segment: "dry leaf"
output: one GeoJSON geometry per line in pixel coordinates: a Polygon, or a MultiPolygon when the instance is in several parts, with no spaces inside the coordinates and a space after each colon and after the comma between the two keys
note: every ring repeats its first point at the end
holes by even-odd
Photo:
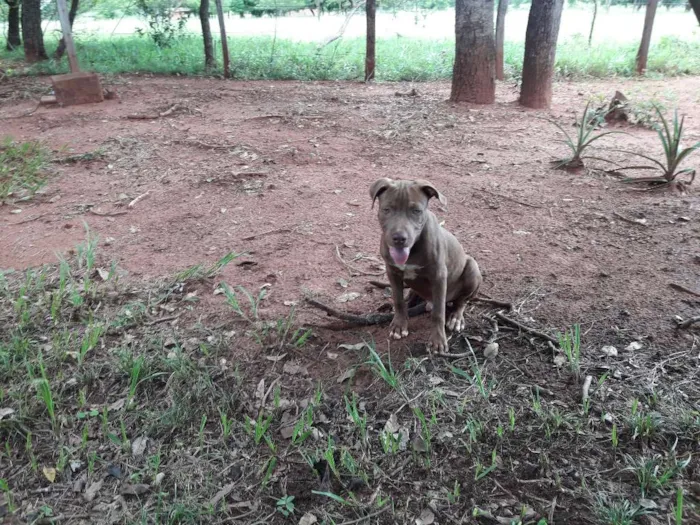
{"type": "Polygon", "coordinates": [[[341,296],[337,297],[336,301],[339,302],[343,303],[348,302],[355,300],[361,296],[361,294],[357,292],[351,292],[343,294],[341,296]]]}
{"type": "Polygon", "coordinates": [[[147,446],[149,439],[147,436],[142,436],[135,439],[132,443],[132,454],[134,458],[143,456],[147,446]]]}
{"type": "Polygon", "coordinates": [[[278,362],[285,358],[287,355],[285,352],[284,354],[273,356],[265,356],[265,359],[272,362],[278,362]]]}
{"type": "Polygon", "coordinates": [[[356,368],[353,367],[348,369],[337,379],[337,383],[341,383],[354,377],[356,373],[356,368]]]}
{"type": "Polygon", "coordinates": [[[301,518],[298,525],[312,525],[318,522],[318,520],[316,516],[310,513],[305,513],[301,518]]]}
{"type": "Polygon", "coordinates": [[[601,352],[608,357],[616,357],[618,354],[618,350],[613,346],[607,345],[609,346],[606,346],[602,347],[601,352]]]}
{"type": "Polygon", "coordinates": [[[121,491],[121,495],[127,495],[138,496],[145,493],[149,491],[149,486],[145,484],[126,484],[121,491]]]}
{"type": "Polygon", "coordinates": [[[493,358],[497,356],[499,351],[499,344],[495,342],[492,342],[487,345],[484,350],[484,354],[485,358],[489,359],[493,358]]]}
{"type": "Polygon", "coordinates": [[[625,349],[625,350],[630,351],[636,351],[641,350],[643,346],[640,342],[636,341],[632,341],[625,349]]]}
{"type": "Polygon", "coordinates": [[[284,363],[283,370],[284,372],[291,375],[297,375],[308,376],[309,373],[306,367],[299,365],[294,364],[290,362],[284,363]]]}
{"type": "Polygon", "coordinates": [[[52,483],[55,481],[56,475],[56,468],[44,467],[42,471],[45,477],[48,481],[52,483]]]}
{"type": "Polygon", "coordinates": [[[0,420],[1,420],[6,417],[11,415],[15,412],[14,409],[10,408],[0,408],[0,420]]]}
{"type": "Polygon", "coordinates": [[[209,502],[210,506],[215,508],[219,502],[223,499],[232,491],[236,484],[236,482],[231,482],[223,487],[213,496],[209,502]]]}
{"type": "Polygon", "coordinates": [[[95,498],[97,494],[101,489],[103,484],[103,480],[99,480],[99,481],[92,483],[84,493],[83,497],[87,502],[91,502],[95,498]]]}
{"type": "Polygon", "coordinates": [[[370,348],[367,344],[367,343],[361,342],[363,343],[351,344],[342,344],[338,345],[338,348],[340,348],[353,351],[359,351],[366,347],[370,348]]]}
{"type": "Polygon", "coordinates": [[[432,525],[435,521],[435,517],[433,513],[430,509],[427,508],[422,511],[420,516],[415,520],[416,525],[432,525]]]}

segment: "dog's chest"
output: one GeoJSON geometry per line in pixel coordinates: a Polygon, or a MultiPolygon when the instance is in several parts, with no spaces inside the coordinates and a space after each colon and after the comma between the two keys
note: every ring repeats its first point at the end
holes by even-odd
{"type": "Polygon", "coordinates": [[[418,278],[419,272],[422,268],[421,266],[417,265],[409,264],[404,265],[396,265],[397,268],[403,272],[403,277],[404,281],[412,281],[418,278]]]}

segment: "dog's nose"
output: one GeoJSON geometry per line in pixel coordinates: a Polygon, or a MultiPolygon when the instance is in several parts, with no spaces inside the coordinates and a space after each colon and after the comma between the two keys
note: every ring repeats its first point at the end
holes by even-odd
{"type": "Polygon", "coordinates": [[[394,233],[392,237],[393,244],[397,247],[402,247],[406,245],[407,239],[406,235],[402,233],[394,233]]]}

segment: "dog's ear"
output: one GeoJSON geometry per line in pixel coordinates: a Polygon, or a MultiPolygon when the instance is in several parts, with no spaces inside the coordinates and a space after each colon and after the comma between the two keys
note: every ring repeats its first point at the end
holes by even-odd
{"type": "Polygon", "coordinates": [[[383,192],[392,185],[393,181],[388,178],[381,178],[376,181],[371,185],[370,190],[370,196],[372,199],[372,209],[376,200],[381,194],[383,192]]]}
{"type": "Polygon", "coordinates": [[[427,181],[423,180],[417,180],[416,183],[426,195],[430,198],[434,197],[438,199],[440,203],[444,206],[446,206],[446,198],[437,190],[433,184],[427,181]]]}

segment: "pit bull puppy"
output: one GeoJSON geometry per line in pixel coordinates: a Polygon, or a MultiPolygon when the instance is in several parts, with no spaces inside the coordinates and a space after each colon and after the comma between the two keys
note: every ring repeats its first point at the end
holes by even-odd
{"type": "Polygon", "coordinates": [[[412,292],[433,305],[431,315],[432,329],[428,345],[429,351],[446,352],[448,348],[445,326],[451,331],[458,332],[464,329],[464,312],[467,301],[477,294],[482,282],[482,277],[476,261],[466,254],[458,240],[448,231],[441,227],[436,217],[428,208],[429,199],[436,197],[444,206],[447,200],[428,180],[402,181],[383,178],[374,182],[369,190],[373,205],[378,200],[378,217],[382,232],[380,251],[385,262],[394,304],[394,317],[390,327],[390,338],[399,339],[408,335],[408,310],[403,288],[410,288],[412,292]],[[454,308],[446,322],[446,305],[452,301],[454,308]]]}

